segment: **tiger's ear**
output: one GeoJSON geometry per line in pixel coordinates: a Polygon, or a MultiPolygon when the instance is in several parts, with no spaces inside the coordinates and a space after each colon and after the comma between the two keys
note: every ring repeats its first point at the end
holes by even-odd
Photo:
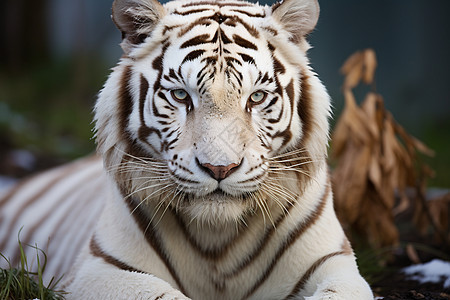
{"type": "Polygon", "coordinates": [[[114,0],[112,7],[112,18],[117,27],[122,33],[122,37],[123,41],[121,45],[125,53],[128,53],[132,46],[142,43],[151,33],[155,26],[164,15],[165,11],[162,5],[156,0],[114,0]]]}
{"type": "Polygon", "coordinates": [[[272,5],[272,14],[285,28],[292,36],[294,42],[298,42],[303,37],[311,32],[316,26],[319,16],[320,8],[317,0],[285,0],[283,1],[272,5]]]}

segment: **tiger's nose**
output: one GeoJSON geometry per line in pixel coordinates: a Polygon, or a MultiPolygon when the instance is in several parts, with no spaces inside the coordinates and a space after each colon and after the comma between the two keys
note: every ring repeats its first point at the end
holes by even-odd
{"type": "Polygon", "coordinates": [[[207,172],[210,176],[219,181],[223,180],[224,179],[230,175],[235,171],[237,170],[240,165],[240,163],[236,164],[237,163],[232,163],[226,166],[220,165],[213,165],[209,163],[204,163],[202,164],[198,162],[198,159],[197,162],[202,169],[207,172]]]}

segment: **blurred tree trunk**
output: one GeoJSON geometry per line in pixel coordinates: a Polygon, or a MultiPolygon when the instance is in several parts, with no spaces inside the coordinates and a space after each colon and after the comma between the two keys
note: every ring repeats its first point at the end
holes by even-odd
{"type": "Polygon", "coordinates": [[[49,57],[49,52],[47,22],[47,17],[49,0],[2,0],[0,3],[0,17],[2,24],[0,24],[0,38],[1,42],[0,53],[0,67],[9,73],[19,73],[25,71],[34,65],[44,63],[49,57]]]}

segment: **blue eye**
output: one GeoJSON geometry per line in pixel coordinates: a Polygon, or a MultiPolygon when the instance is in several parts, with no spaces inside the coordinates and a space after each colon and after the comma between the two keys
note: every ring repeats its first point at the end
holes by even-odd
{"type": "Polygon", "coordinates": [[[189,99],[189,95],[188,94],[185,90],[181,89],[171,90],[171,94],[174,99],[175,100],[179,102],[184,102],[188,100],[189,99]]]}
{"type": "Polygon", "coordinates": [[[265,99],[267,95],[265,92],[261,91],[256,91],[250,95],[249,100],[253,105],[262,103],[265,99]]]}

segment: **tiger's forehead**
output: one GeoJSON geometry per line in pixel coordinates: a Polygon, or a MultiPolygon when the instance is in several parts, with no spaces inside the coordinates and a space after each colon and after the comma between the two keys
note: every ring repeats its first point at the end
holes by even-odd
{"type": "MultiPolygon", "coordinates": [[[[176,37],[181,39],[190,33],[216,33],[218,28],[219,31],[232,33],[234,31],[245,32],[258,39],[259,35],[259,30],[254,26],[259,26],[266,18],[270,9],[269,7],[242,1],[200,1],[196,2],[176,1],[172,1],[165,5],[167,13],[163,20],[165,28],[162,34],[172,31],[176,32],[176,37]]],[[[221,35],[214,38],[221,38],[221,42],[226,45],[234,41],[228,37],[221,35]]]]}
{"type": "Polygon", "coordinates": [[[202,14],[211,18],[213,16],[217,13],[216,17],[221,15],[226,16],[241,14],[253,17],[265,17],[267,6],[260,6],[259,4],[243,1],[236,1],[220,0],[216,1],[212,0],[196,1],[185,1],[181,0],[179,1],[172,1],[165,4],[164,6],[169,14],[186,16],[187,15],[202,14]]]}
{"type": "MultiPolygon", "coordinates": [[[[161,21],[163,35],[167,36],[168,41],[164,50],[163,68],[165,73],[175,73],[189,81],[189,86],[197,88],[199,93],[216,93],[224,95],[240,94],[247,83],[252,87],[260,72],[271,72],[272,68],[271,61],[272,54],[268,42],[261,32],[261,27],[266,24],[270,13],[270,8],[251,3],[235,1],[203,1],[197,2],[175,1],[165,5],[167,13],[161,21]]],[[[271,35],[275,29],[270,30],[265,28],[271,35]]]]}

